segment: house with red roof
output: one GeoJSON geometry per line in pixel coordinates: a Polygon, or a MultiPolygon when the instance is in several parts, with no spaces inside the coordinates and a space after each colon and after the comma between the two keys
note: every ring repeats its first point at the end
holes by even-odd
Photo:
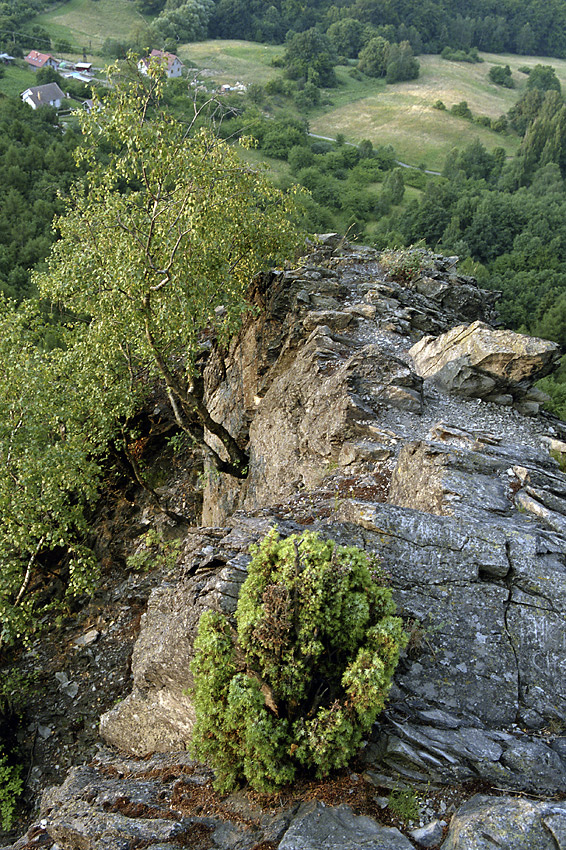
{"type": "Polygon", "coordinates": [[[58,62],[54,57],[49,54],[43,54],[36,50],[31,50],[25,58],[26,63],[34,70],[38,70],[46,67],[50,67],[56,70],[58,69],[58,62]]]}
{"type": "Polygon", "coordinates": [[[158,67],[163,67],[168,78],[176,78],[181,77],[184,66],[176,55],[161,50],[153,49],[149,56],[141,59],[138,63],[138,68],[142,74],[147,74],[150,65],[154,65],[158,67]]]}

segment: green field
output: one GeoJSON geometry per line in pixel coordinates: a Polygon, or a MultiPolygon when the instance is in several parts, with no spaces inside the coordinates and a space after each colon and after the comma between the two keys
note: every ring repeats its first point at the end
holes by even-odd
{"type": "MultiPolygon", "coordinates": [[[[355,79],[349,67],[338,67],[339,87],[325,91],[322,105],[308,115],[311,133],[333,138],[340,132],[353,144],[368,138],[375,144],[392,144],[400,160],[414,166],[424,165],[431,170],[441,170],[448,151],[477,137],[489,150],[502,146],[510,157],[516,152],[520,140],[513,134],[499,134],[476,123],[452,116],[449,112],[450,107],[465,100],[475,116],[494,118],[506,113],[525,88],[528,76],[518,71],[519,66],[552,65],[566,90],[566,60],[536,57],[482,54],[485,61],[479,64],[457,63],[428,55],[419,57],[422,72],[417,80],[390,86],[381,80],[355,79]],[[508,89],[491,83],[487,75],[492,64],[510,64],[516,89],[508,89]],[[447,106],[445,113],[432,107],[439,99],[447,106]]],[[[69,0],[33,20],[46,28],[52,39],[65,38],[78,47],[85,48],[90,59],[98,60],[101,46],[107,38],[128,39],[145,21],[130,0],[69,0]]],[[[204,42],[180,44],[177,52],[188,68],[196,68],[200,79],[211,88],[215,85],[238,82],[263,84],[281,74],[281,69],[273,67],[272,60],[282,54],[284,47],[234,40],[210,40],[204,42]]],[[[0,85],[0,92],[13,93],[19,86],[15,73],[10,71],[0,85]]]]}
{"type": "Polygon", "coordinates": [[[346,68],[339,69],[340,89],[327,91],[332,104],[318,110],[310,119],[311,132],[326,136],[342,133],[349,142],[370,139],[373,143],[392,144],[399,159],[412,165],[425,164],[428,169],[440,170],[449,151],[477,137],[489,150],[499,146],[504,148],[508,155],[514,155],[520,140],[515,136],[495,133],[489,129],[433,108],[434,102],[441,100],[448,108],[465,100],[475,116],[484,115],[494,119],[507,112],[526,87],[527,76],[517,70],[519,66],[552,65],[566,90],[566,61],[549,58],[482,54],[485,62],[476,64],[449,62],[436,55],[420,56],[421,72],[417,80],[390,86],[381,81],[370,82],[353,80],[346,68]],[[516,89],[508,89],[491,83],[487,76],[492,64],[510,64],[516,89]]]}
{"type": "Polygon", "coordinates": [[[53,41],[63,38],[69,41],[76,49],[85,50],[90,58],[96,60],[99,56],[101,47],[107,38],[126,39],[130,37],[135,28],[146,23],[146,19],[137,11],[134,3],[129,0],[70,0],[55,6],[47,12],[34,18],[32,23],[40,25],[46,29],[53,41]]]}
{"type": "MultiPolygon", "coordinates": [[[[474,64],[449,62],[437,56],[420,56],[421,74],[418,80],[389,86],[382,80],[354,79],[346,66],[338,68],[339,87],[326,91],[322,106],[309,114],[310,132],[331,138],[341,132],[351,143],[370,138],[374,144],[392,144],[399,159],[412,165],[424,164],[430,170],[441,170],[448,151],[477,137],[489,150],[502,146],[510,157],[516,152],[520,140],[513,134],[499,134],[472,122],[452,116],[447,111],[455,104],[466,100],[474,115],[496,118],[508,111],[525,87],[527,76],[517,70],[520,65],[552,64],[566,89],[566,61],[533,57],[484,54],[484,63],[474,64]],[[510,64],[517,88],[509,89],[491,83],[487,77],[491,64],[510,64]],[[448,109],[445,113],[431,106],[438,100],[442,100],[448,109]]],[[[281,54],[282,48],[237,41],[215,41],[180,46],[179,53],[185,61],[204,71],[203,80],[209,78],[219,84],[238,81],[264,83],[281,72],[270,65],[272,58],[281,54]]]]}
{"type": "Polygon", "coordinates": [[[195,67],[204,72],[203,79],[212,79],[220,85],[234,83],[238,81],[248,84],[252,82],[262,84],[281,74],[281,69],[274,68],[271,63],[274,58],[282,55],[284,48],[244,41],[233,40],[227,41],[209,40],[202,42],[197,42],[179,45],[178,55],[187,65],[195,67]]]}
{"type": "Polygon", "coordinates": [[[16,98],[29,87],[35,85],[35,73],[27,68],[21,68],[17,66],[5,66],[5,76],[0,77],[0,93],[12,98],[16,98]]]}

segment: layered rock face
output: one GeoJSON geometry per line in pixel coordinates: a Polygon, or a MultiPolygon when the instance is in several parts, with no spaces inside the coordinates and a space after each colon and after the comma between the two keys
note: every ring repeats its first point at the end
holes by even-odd
{"type": "MultiPolygon", "coordinates": [[[[249,559],[248,547],[276,524],[284,536],[308,526],[327,537],[377,553],[389,574],[399,608],[411,636],[392,688],[389,704],[364,752],[367,780],[385,789],[403,781],[453,785],[474,778],[505,789],[545,796],[566,794],[566,684],[566,476],[561,471],[566,425],[539,411],[540,397],[532,383],[557,364],[557,345],[494,329],[494,294],[481,291],[472,279],[456,275],[453,262],[439,258],[426,276],[406,286],[389,279],[379,264],[378,253],[327,238],[301,269],[276,273],[258,283],[253,297],[262,310],[250,319],[224,361],[215,355],[207,366],[206,383],[211,413],[250,445],[250,474],[244,484],[211,474],[205,495],[203,527],[188,533],[175,577],[152,594],[133,658],[134,692],[101,720],[101,734],[106,741],[136,756],[186,748],[193,719],[189,695],[191,646],[200,612],[211,605],[233,613],[249,559]]],[[[529,847],[566,847],[565,805],[533,802],[520,807],[512,798],[477,798],[454,824],[443,847],[523,846],[516,837],[503,837],[513,818],[528,822],[529,847]],[[498,838],[493,846],[471,836],[472,822],[498,838]]],[[[372,839],[370,826],[362,847],[407,847],[402,835],[372,839]]],[[[296,847],[299,814],[273,846],[296,847]]],[[[306,827],[301,846],[315,846],[306,827]]],[[[57,819],[57,805],[49,804],[47,816],[57,819]]]]}

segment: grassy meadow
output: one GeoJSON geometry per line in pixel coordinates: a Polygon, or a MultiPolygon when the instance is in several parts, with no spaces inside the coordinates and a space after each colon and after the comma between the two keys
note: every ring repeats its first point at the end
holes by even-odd
{"type": "MultiPolygon", "coordinates": [[[[438,56],[420,56],[421,74],[418,80],[387,86],[384,81],[365,78],[358,80],[350,74],[351,67],[338,67],[339,87],[325,91],[322,105],[308,114],[311,133],[331,138],[341,132],[350,143],[370,139],[374,144],[392,144],[400,160],[415,166],[424,165],[431,170],[441,170],[448,151],[478,137],[488,150],[502,146],[510,157],[516,152],[520,141],[516,136],[497,133],[488,128],[451,115],[449,108],[465,100],[475,116],[497,118],[508,111],[526,86],[527,77],[517,67],[552,64],[566,91],[566,61],[533,57],[483,54],[484,62],[476,64],[449,62],[438,56]],[[490,82],[487,75],[492,64],[510,64],[516,88],[508,89],[490,82]],[[433,104],[440,99],[446,106],[446,112],[434,109],[433,104]]],[[[238,41],[211,41],[179,46],[179,55],[190,65],[204,71],[203,79],[209,78],[219,84],[241,81],[263,84],[282,72],[271,65],[272,59],[280,55],[283,48],[238,41]]]]}
{"type": "Polygon", "coordinates": [[[282,70],[272,66],[272,61],[284,52],[283,47],[260,44],[237,40],[210,40],[202,42],[196,42],[179,45],[178,55],[186,65],[197,68],[205,73],[200,75],[205,79],[209,78],[219,85],[234,83],[238,81],[248,84],[253,82],[263,85],[280,74],[282,70]]]}
{"type": "MultiPolygon", "coordinates": [[[[506,113],[525,88],[528,77],[517,69],[521,66],[552,64],[566,91],[566,60],[536,57],[482,54],[484,62],[477,64],[451,62],[434,55],[420,56],[421,74],[417,80],[387,86],[384,81],[367,78],[356,79],[351,66],[338,66],[339,87],[324,91],[321,105],[307,115],[312,133],[331,138],[340,133],[353,144],[368,138],[375,144],[392,144],[400,161],[439,172],[450,149],[478,138],[489,150],[501,146],[510,157],[516,152],[520,140],[512,134],[499,134],[486,127],[450,114],[450,106],[466,100],[474,116],[485,116],[492,119],[506,113]],[[510,90],[491,83],[487,75],[492,64],[510,64],[516,87],[510,90]],[[446,111],[435,110],[432,105],[440,99],[447,107],[446,111]]],[[[85,49],[91,62],[105,63],[99,52],[106,38],[127,39],[146,22],[131,0],[69,0],[54,7],[34,20],[48,31],[53,41],[64,37],[77,49],[85,49]]],[[[216,85],[236,82],[264,84],[282,73],[271,64],[274,58],[281,56],[284,47],[234,40],[209,40],[204,42],[180,44],[177,52],[188,68],[198,68],[200,78],[216,85]]],[[[30,81],[26,71],[14,68],[6,70],[6,76],[0,80],[0,91],[9,94],[19,93],[30,81]]],[[[283,102],[284,108],[293,111],[288,102],[283,102]]]]}
{"type": "Polygon", "coordinates": [[[4,67],[5,72],[4,76],[0,77],[0,93],[12,98],[16,98],[29,87],[35,85],[35,73],[27,68],[22,68],[15,65],[4,67]]]}
{"type": "Polygon", "coordinates": [[[33,21],[46,29],[53,42],[59,39],[66,39],[77,50],[85,50],[90,60],[98,61],[100,57],[100,50],[106,38],[127,39],[137,27],[145,25],[147,19],[137,11],[134,3],[129,0],[67,0],[69,1],[54,5],[50,10],[36,17],[33,21]]]}
{"type": "Polygon", "coordinates": [[[437,55],[420,56],[421,73],[417,80],[390,85],[382,81],[358,81],[351,77],[346,67],[338,69],[340,88],[326,92],[330,101],[311,115],[310,122],[311,132],[326,136],[343,133],[347,141],[355,142],[369,138],[373,143],[392,144],[399,159],[412,165],[423,165],[432,170],[441,170],[448,151],[477,138],[490,150],[500,146],[511,156],[516,152],[520,141],[516,136],[496,133],[490,129],[450,114],[450,106],[466,101],[474,116],[484,115],[492,119],[506,113],[516,101],[526,86],[527,75],[518,71],[519,66],[552,65],[566,91],[566,61],[551,58],[482,54],[485,62],[476,64],[450,62],[437,55]],[[488,80],[489,69],[493,64],[510,65],[516,88],[508,89],[494,84],[488,80]],[[446,113],[432,107],[440,99],[447,108],[446,113]]]}

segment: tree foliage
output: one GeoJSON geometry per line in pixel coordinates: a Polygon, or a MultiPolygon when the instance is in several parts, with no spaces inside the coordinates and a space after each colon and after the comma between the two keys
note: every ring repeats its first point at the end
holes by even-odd
{"type": "Polygon", "coordinates": [[[371,77],[384,77],[386,74],[388,61],[391,45],[387,40],[380,36],[376,36],[369,41],[359,54],[358,67],[362,72],[371,77]]]}
{"type": "MultiPolygon", "coordinates": [[[[312,0],[308,4],[290,0],[270,0],[269,4],[257,0],[217,0],[209,25],[210,37],[239,38],[271,42],[283,42],[288,32],[299,33],[315,27],[329,36],[338,54],[355,58],[354,47],[362,48],[372,36],[380,36],[392,43],[410,42],[414,53],[439,53],[446,47],[459,51],[471,58],[473,48],[492,53],[514,53],[566,57],[566,10],[561,0],[543,3],[538,0],[501,0],[496,6],[489,0],[470,0],[465,5],[455,0],[419,0],[409,3],[404,0],[389,0],[385,3],[374,0],[346,0],[340,3],[329,0],[312,0]]],[[[142,0],[150,5],[154,0],[142,0]]]]}
{"type": "Polygon", "coordinates": [[[327,35],[333,48],[337,55],[349,58],[356,58],[362,48],[364,37],[364,26],[360,21],[352,18],[344,18],[331,24],[327,31],[327,35]]]}
{"type": "Polygon", "coordinates": [[[0,183],[2,187],[2,203],[0,207],[0,292],[17,300],[32,295],[31,270],[44,261],[54,240],[52,221],[54,215],[62,212],[64,204],[62,198],[77,174],[72,152],[79,138],[71,129],[62,135],[55,111],[47,108],[34,112],[27,105],[7,99],[0,99],[0,183]]]}
{"type": "Polygon", "coordinates": [[[70,190],[66,212],[56,221],[60,237],[53,247],[47,269],[35,275],[44,304],[0,302],[0,643],[20,640],[37,625],[38,612],[92,588],[97,566],[89,546],[89,514],[96,503],[109,449],[127,443],[127,422],[139,408],[148,385],[162,381],[178,424],[229,474],[246,475],[246,450],[209,414],[204,401],[202,365],[213,345],[227,345],[248,307],[245,293],[255,273],[294,251],[299,233],[289,217],[294,207],[293,198],[275,189],[209,132],[179,124],[159,110],[160,79],[153,77],[115,82],[104,103],[97,101],[93,116],[81,115],[84,143],[77,154],[87,175],[70,190]],[[46,302],[53,304],[54,316],[46,315],[46,302]]]}
{"type": "Polygon", "coordinates": [[[293,35],[287,44],[284,59],[287,75],[292,79],[309,81],[318,86],[335,86],[337,82],[334,67],[336,60],[329,38],[312,27],[304,32],[293,35]]]}
{"type": "Polygon", "coordinates": [[[488,74],[490,81],[496,84],[501,85],[507,88],[514,88],[515,83],[512,77],[512,73],[509,65],[502,66],[500,65],[492,65],[488,74]]]}
{"type": "Polygon", "coordinates": [[[195,646],[193,699],[197,715],[192,741],[197,755],[210,760],[216,771],[216,787],[226,791],[245,778],[256,790],[271,791],[292,780],[303,769],[314,771],[319,778],[349,762],[382,709],[405,637],[389,589],[384,587],[374,559],[354,547],[340,547],[309,532],[283,540],[273,530],[260,545],[250,550],[253,555],[236,609],[237,636],[226,617],[211,611],[202,615],[195,646]]]}
{"type": "Polygon", "coordinates": [[[49,352],[42,351],[41,342],[45,338],[46,322],[33,302],[26,302],[17,309],[3,300],[0,306],[0,552],[2,567],[0,579],[0,644],[19,640],[36,625],[38,600],[41,595],[43,610],[66,593],[77,594],[91,588],[96,574],[95,563],[86,539],[88,530],[87,508],[97,498],[100,470],[97,460],[111,436],[116,418],[125,413],[125,399],[113,373],[113,363],[96,364],[97,380],[83,381],[93,366],[93,354],[81,334],[69,349],[55,348],[49,352]]]}
{"type": "Polygon", "coordinates": [[[391,84],[418,78],[420,69],[419,61],[414,58],[411,46],[407,40],[398,44],[392,44],[389,52],[386,69],[386,82],[391,84]]]}
{"type": "Polygon", "coordinates": [[[244,449],[221,424],[212,419],[205,405],[201,366],[212,339],[225,345],[247,311],[246,292],[254,275],[268,265],[291,255],[298,242],[298,233],[290,219],[294,201],[270,185],[258,172],[243,164],[236,152],[204,129],[194,133],[159,110],[161,80],[152,75],[119,85],[91,113],[80,117],[85,143],[80,153],[89,170],[86,184],[75,187],[68,212],[56,222],[62,236],[53,249],[47,273],[37,278],[41,295],[71,314],[84,317],[88,334],[101,359],[117,360],[133,385],[144,371],[164,382],[177,425],[205,445],[205,432],[214,434],[221,446],[206,445],[220,470],[242,477],[246,474],[247,457],[244,449]]]}
{"type": "Polygon", "coordinates": [[[555,69],[551,66],[547,65],[537,64],[531,71],[527,80],[527,89],[536,89],[540,91],[545,91],[554,90],[561,93],[561,85],[556,75],[555,69]]]}
{"type": "Polygon", "coordinates": [[[171,40],[177,42],[197,41],[206,38],[208,29],[208,22],[214,7],[214,0],[166,0],[163,8],[158,16],[151,24],[149,30],[149,38],[161,44],[165,40],[171,40]]]}

